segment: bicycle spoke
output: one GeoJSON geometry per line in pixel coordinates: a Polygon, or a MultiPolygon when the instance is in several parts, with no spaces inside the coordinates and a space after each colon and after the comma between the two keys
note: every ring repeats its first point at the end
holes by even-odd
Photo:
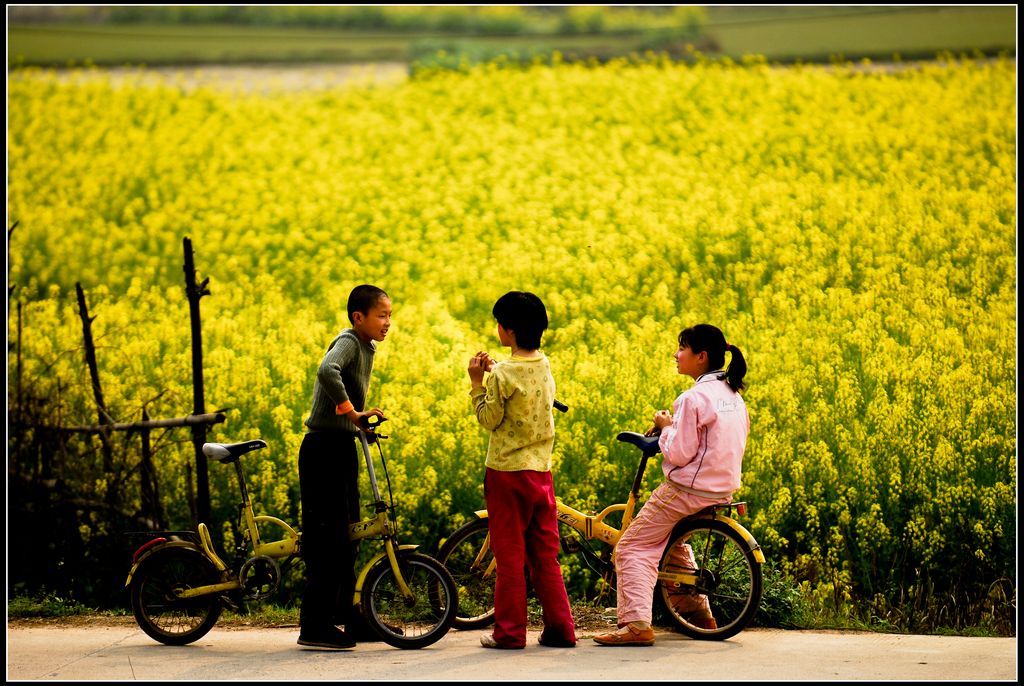
{"type": "Polygon", "coordinates": [[[496,579],[494,558],[491,549],[487,520],[475,520],[456,531],[444,545],[438,556],[439,560],[451,574],[458,590],[459,606],[455,626],[460,629],[476,628],[490,623],[493,619],[493,598],[496,579]]]}
{"type": "Polygon", "coordinates": [[[178,597],[181,590],[212,583],[217,579],[217,572],[200,552],[180,548],[160,551],[138,570],[131,592],[133,611],[141,628],[154,639],[167,644],[180,645],[193,641],[205,634],[215,623],[221,612],[218,595],[207,595],[184,599],[178,597]]]}
{"type": "Polygon", "coordinates": [[[405,596],[390,564],[385,562],[376,567],[367,578],[367,587],[364,591],[363,611],[379,631],[386,642],[399,647],[420,647],[434,642],[446,633],[454,619],[454,608],[451,604],[454,597],[454,587],[448,574],[438,562],[425,555],[409,554],[401,561],[399,570],[406,586],[411,592],[411,596],[405,596]]]}
{"type": "Polygon", "coordinates": [[[683,632],[696,638],[719,638],[731,636],[743,628],[756,610],[761,594],[761,570],[743,539],[725,523],[712,520],[683,525],[680,533],[668,545],[660,567],[663,573],[692,574],[697,582],[691,585],[677,579],[661,582],[660,593],[671,617],[683,632]],[[681,560],[690,560],[684,565],[681,560]]]}

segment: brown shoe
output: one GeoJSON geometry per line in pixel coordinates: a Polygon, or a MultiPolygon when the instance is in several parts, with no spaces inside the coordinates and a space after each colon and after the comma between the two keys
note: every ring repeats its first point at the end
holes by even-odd
{"type": "Polygon", "coordinates": [[[655,637],[653,629],[638,629],[628,624],[617,631],[602,634],[594,637],[593,640],[600,645],[617,646],[650,646],[654,645],[655,637]]]}
{"type": "Polygon", "coordinates": [[[709,611],[704,612],[696,612],[692,613],[686,618],[688,622],[697,628],[705,630],[714,630],[718,629],[716,620],[709,611]]]}

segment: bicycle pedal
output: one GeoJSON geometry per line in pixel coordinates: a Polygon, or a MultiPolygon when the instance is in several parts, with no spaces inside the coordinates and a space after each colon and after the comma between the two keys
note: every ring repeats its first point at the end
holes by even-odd
{"type": "Polygon", "coordinates": [[[220,598],[221,605],[228,610],[240,614],[244,613],[242,607],[243,603],[230,598],[226,595],[221,595],[220,598]]]}
{"type": "Polygon", "coordinates": [[[577,553],[582,550],[582,546],[577,539],[566,537],[560,538],[562,548],[565,553],[577,553]]]}

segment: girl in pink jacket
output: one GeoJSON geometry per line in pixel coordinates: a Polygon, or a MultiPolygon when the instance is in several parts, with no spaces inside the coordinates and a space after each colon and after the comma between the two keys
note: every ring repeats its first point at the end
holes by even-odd
{"type": "MultiPolygon", "coordinates": [[[[672,412],[661,410],[654,414],[654,425],[646,435],[659,435],[659,444],[663,455],[662,468],[667,480],[657,488],[621,537],[616,548],[618,630],[593,637],[601,645],[654,645],[654,634],[651,623],[658,564],[673,529],[680,520],[708,506],[730,502],[733,492],[739,488],[743,455],[749,430],[749,418],[745,404],[739,392],[745,385],[746,363],[740,349],[727,343],[720,329],[707,324],[700,324],[680,332],[675,357],[678,373],[693,377],[695,384],[675,399],[672,412]],[[726,351],[731,353],[729,367],[723,371],[726,351]]],[[[716,625],[705,596],[681,596],[680,601],[690,605],[676,609],[691,614],[691,622],[709,628],[716,625]]],[[[686,566],[694,566],[691,550],[674,551],[686,566]]]]}

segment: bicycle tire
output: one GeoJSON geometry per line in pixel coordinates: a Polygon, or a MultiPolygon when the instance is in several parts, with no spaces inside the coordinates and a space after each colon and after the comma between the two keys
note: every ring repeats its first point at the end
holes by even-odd
{"type": "Polygon", "coordinates": [[[494,595],[496,574],[493,565],[493,554],[490,549],[488,518],[478,518],[467,523],[453,532],[439,549],[437,559],[450,573],[457,589],[458,599],[458,612],[454,621],[454,628],[458,630],[468,630],[481,628],[494,623],[494,595]]]}
{"type": "Polygon", "coordinates": [[[744,629],[756,614],[763,590],[762,568],[748,544],[739,533],[724,522],[712,519],[698,519],[681,522],[673,531],[659,565],[659,573],[667,573],[686,568],[673,558],[673,549],[682,544],[690,545],[700,580],[696,586],[679,586],[664,580],[659,581],[655,592],[668,616],[682,633],[695,639],[708,640],[722,640],[732,637],[744,629]],[[691,608],[702,604],[701,596],[705,597],[714,619],[714,626],[709,626],[691,608]]]}
{"type": "Polygon", "coordinates": [[[179,646],[191,643],[206,635],[219,619],[222,609],[220,594],[212,594],[186,599],[176,597],[175,589],[189,588],[220,582],[220,572],[199,550],[183,547],[168,547],[153,552],[136,570],[130,586],[131,605],[136,622],[146,634],[160,643],[179,646]]]}
{"type": "Polygon", "coordinates": [[[365,619],[382,640],[392,646],[403,649],[416,649],[430,645],[441,639],[452,626],[457,612],[458,596],[455,584],[450,573],[439,561],[427,555],[410,551],[399,553],[399,563],[403,579],[414,595],[412,601],[403,596],[389,561],[386,557],[377,562],[368,573],[362,590],[361,607],[365,619]]]}

